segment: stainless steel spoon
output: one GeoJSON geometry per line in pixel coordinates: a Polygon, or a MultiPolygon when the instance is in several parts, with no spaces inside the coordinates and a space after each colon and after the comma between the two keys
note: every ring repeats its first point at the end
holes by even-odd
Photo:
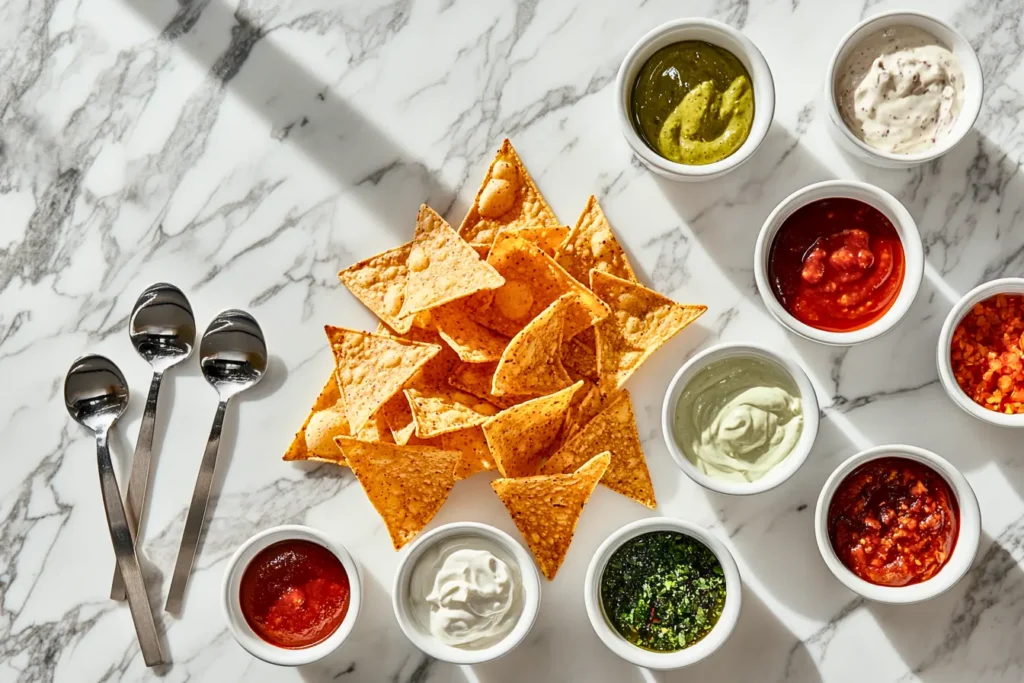
{"type": "Polygon", "coordinates": [[[252,316],[241,310],[227,310],[216,316],[204,334],[200,343],[200,359],[202,372],[207,380],[217,391],[220,399],[187,515],[165,610],[174,613],[180,613],[183,598],[203,526],[218,454],[223,420],[228,402],[234,396],[258,383],[266,371],[268,358],[265,342],[261,328],[252,316]]]}
{"type": "MultiPolygon", "coordinates": [[[[136,443],[128,485],[125,509],[130,528],[137,539],[145,505],[152,460],[152,449],[158,400],[164,372],[189,357],[195,344],[196,333],[194,316],[187,298],[177,287],[164,283],[157,283],[147,288],[137,300],[129,320],[129,332],[132,343],[136,350],[153,368],[152,379],[136,443]]],[[[124,584],[116,565],[110,598],[122,601],[125,597],[124,584]]]]}
{"type": "Polygon", "coordinates": [[[111,538],[119,569],[125,580],[129,606],[146,666],[153,666],[167,663],[162,653],[155,623],[146,588],[134,547],[134,535],[128,523],[110,456],[108,445],[109,430],[128,405],[129,397],[128,386],[122,373],[113,362],[103,356],[91,355],[79,359],[72,365],[65,379],[64,394],[67,410],[76,421],[93,431],[96,437],[98,465],[101,490],[111,538]]]}

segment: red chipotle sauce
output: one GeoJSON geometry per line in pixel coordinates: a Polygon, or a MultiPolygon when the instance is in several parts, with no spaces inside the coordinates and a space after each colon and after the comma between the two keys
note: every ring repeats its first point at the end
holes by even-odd
{"type": "Polygon", "coordinates": [[[822,331],[843,332],[864,328],[882,317],[896,300],[904,280],[905,262],[903,247],[895,227],[883,213],[864,202],[847,198],[831,198],[813,202],[799,209],[783,222],[772,243],[768,260],[769,282],[776,297],[786,310],[801,322],[822,331]]]}
{"type": "Polygon", "coordinates": [[[320,545],[306,540],[285,540],[269,546],[257,554],[244,569],[240,587],[241,610],[248,624],[263,640],[278,647],[296,649],[312,646],[324,640],[334,632],[345,618],[350,601],[350,587],[348,575],[340,561],[332,552],[320,545]]]}
{"type": "Polygon", "coordinates": [[[861,579],[880,586],[904,586],[925,581],[936,575],[952,554],[959,533],[959,511],[956,498],[946,480],[929,466],[908,458],[887,457],[870,461],[858,467],[843,480],[832,498],[827,517],[829,539],[834,550],[843,564],[861,579]]]}

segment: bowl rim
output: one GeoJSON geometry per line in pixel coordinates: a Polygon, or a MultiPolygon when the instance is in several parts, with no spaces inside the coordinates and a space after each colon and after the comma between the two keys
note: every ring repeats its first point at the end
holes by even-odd
{"type": "Polygon", "coordinates": [[[980,406],[963,391],[956,380],[953,371],[950,358],[952,337],[956,328],[974,305],[999,294],[1013,294],[1024,295],[1024,277],[1006,277],[982,283],[971,290],[956,302],[947,315],[940,331],[936,348],[936,361],[940,382],[952,401],[971,416],[989,424],[1006,427],[1024,427],[1024,414],[1009,415],[988,410],[980,406]]]}
{"type": "Polygon", "coordinates": [[[981,526],[981,514],[977,498],[970,484],[961,472],[947,460],[927,449],[904,444],[885,444],[863,450],[844,460],[832,473],[822,487],[815,506],[815,538],[821,557],[834,576],[849,589],[865,598],[876,602],[892,604],[912,604],[931,599],[949,590],[965,576],[976,556],[980,542],[981,526]],[[901,457],[918,461],[932,468],[946,480],[957,499],[960,511],[960,523],[956,546],[946,563],[935,576],[925,582],[900,587],[878,586],[858,577],[842,563],[832,546],[828,533],[827,523],[828,509],[835,493],[842,481],[859,465],[885,457],[901,457]]]}
{"type": "Polygon", "coordinates": [[[655,27],[642,36],[630,49],[622,61],[616,75],[617,110],[621,132],[636,155],[649,167],[665,177],[684,180],[704,180],[714,178],[734,169],[749,159],[763,143],[774,117],[775,105],[775,88],[772,72],[762,53],[751,40],[740,31],[722,22],[713,19],[692,17],[671,20],[655,27]],[[683,35],[695,29],[709,31],[725,38],[730,45],[719,45],[734,54],[747,68],[751,78],[755,101],[754,119],[746,140],[734,153],[719,161],[703,165],[688,165],[671,161],[654,152],[637,133],[632,123],[629,107],[633,80],[637,71],[650,56],[646,52],[652,44],[664,38],[679,34],[679,41],[688,39],[683,35]]]}
{"type": "Polygon", "coordinates": [[[538,617],[542,593],[540,575],[532,556],[525,548],[504,531],[487,524],[476,522],[453,522],[439,527],[419,537],[404,550],[395,573],[392,588],[392,605],[395,616],[405,636],[419,649],[435,659],[459,665],[479,664],[503,657],[516,648],[531,631],[538,617]],[[517,563],[522,583],[523,599],[523,611],[513,629],[501,640],[485,648],[477,649],[463,649],[441,643],[420,628],[411,613],[411,607],[408,603],[409,581],[417,562],[427,550],[438,542],[456,536],[475,536],[485,538],[505,550],[517,563]]]}
{"type": "Polygon", "coordinates": [[[731,635],[738,621],[742,603],[742,578],[732,552],[726,543],[715,532],[682,519],[667,517],[651,517],[624,525],[610,535],[595,552],[588,567],[584,583],[584,600],[588,617],[595,632],[606,647],[621,658],[635,665],[655,670],[670,670],[686,667],[704,659],[719,649],[731,635]],[[688,648],[673,652],[656,652],[641,648],[625,640],[608,622],[600,599],[600,581],[610,556],[623,544],[635,537],[654,531],[676,531],[689,536],[703,543],[715,554],[723,569],[726,583],[726,603],[718,622],[704,638],[688,648]]]}
{"type": "Polygon", "coordinates": [[[848,346],[863,343],[877,338],[894,328],[903,318],[914,303],[924,276],[924,252],[919,230],[911,214],[894,196],[879,187],[860,181],[835,179],[813,183],[797,190],[782,200],[767,217],[757,237],[754,252],[754,272],[756,286],[769,313],[781,324],[795,334],[809,340],[832,346],[848,346]],[[768,260],[775,237],[786,220],[799,209],[816,201],[834,198],[850,198],[866,203],[880,211],[890,220],[897,232],[904,252],[905,270],[900,290],[895,301],[881,317],[863,328],[842,332],[820,330],[798,320],[783,307],[774,294],[768,279],[768,260]]]}
{"type": "Polygon", "coordinates": [[[867,17],[856,24],[842,37],[834,50],[827,66],[824,86],[826,107],[830,118],[844,140],[868,157],[896,167],[919,165],[935,159],[947,153],[965,139],[980,115],[984,97],[984,77],[978,56],[972,45],[954,26],[938,17],[922,11],[897,9],[883,12],[867,17]],[[912,154],[901,154],[883,151],[870,146],[855,135],[849,128],[842,116],[835,98],[835,85],[836,73],[840,65],[840,58],[857,36],[866,37],[872,33],[871,27],[883,23],[890,25],[898,23],[899,19],[909,19],[931,25],[929,32],[942,42],[956,43],[945,46],[955,53],[964,73],[965,84],[968,78],[977,82],[976,96],[966,97],[958,117],[969,121],[955,136],[951,135],[938,142],[930,149],[912,154]],[[944,41],[944,37],[951,37],[953,41],[944,41]]]}
{"type": "Polygon", "coordinates": [[[362,599],[361,579],[358,565],[345,546],[319,530],[304,525],[288,524],[269,528],[255,534],[238,547],[229,560],[223,576],[221,587],[221,604],[228,630],[239,644],[252,655],[266,662],[281,666],[298,666],[315,662],[334,652],[349,636],[358,618],[362,599]],[[273,544],[290,540],[304,540],[315,543],[327,549],[340,561],[348,576],[350,588],[350,600],[347,612],[339,626],[329,637],[317,644],[302,649],[288,649],[275,646],[265,641],[251,629],[241,610],[239,598],[239,588],[242,575],[254,556],[273,544]]]}
{"type": "Polygon", "coordinates": [[[812,384],[806,372],[798,362],[763,345],[745,342],[730,342],[717,344],[695,355],[680,367],[669,384],[662,403],[662,435],[672,459],[689,478],[707,489],[728,495],[752,495],[776,488],[792,477],[806,461],[813,448],[819,428],[820,406],[812,384]],[[737,356],[754,357],[774,363],[797,385],[800,395],[804,420],[801,435],[792,452],[763,477],[753,482],[738,482],[714,478],[700,471],[686,456],[675,437],[673,427],[678,402],[688,383],[709,364],[722,359],[737,356]]]}

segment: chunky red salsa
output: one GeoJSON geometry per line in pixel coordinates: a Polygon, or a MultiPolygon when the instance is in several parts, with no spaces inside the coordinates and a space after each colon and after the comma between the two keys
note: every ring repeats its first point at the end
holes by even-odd
{"type": "Polygon", "coordinates": [[[928,465],[907,458],[885,457],[865,463],[849,474],[835,492],[828,511],[828,528],[831,545],[843,564],[860,578],[879,586],[904,586],[928,580],[937,574],[953,552],[959,532],[959,509],[955,496],[946,480],[928,465]]]}
{"type": "Polygon", "coordinates": [[[801,322],[820,330],[839,332],[861,329],[881,318],[896,300],[904,280],[905,262],[903,247],[896,229],[883,213],[864,202],[847,198],[831,198],[813,202],[799,209],[783,222],[772,243],[768,259],[769,281],[776,297],[787,311],[801,322]]]}
{"type": "Polygon", "coordinates": [[[240,589],[241,610],[249,626],[264,640],[279,647],[296,649],[315,645],[330,636],[344,620],[349,605],[350,587],[348,575],[338,558],[323,546],[304,540],[287,540],[269,546],[256,555],[243,572],[240,589]]]}

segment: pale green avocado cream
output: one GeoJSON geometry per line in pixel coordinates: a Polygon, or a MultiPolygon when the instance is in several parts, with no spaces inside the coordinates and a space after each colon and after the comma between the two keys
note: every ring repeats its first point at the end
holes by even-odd
{"type": "Polygon", "coordinates": [[[775,363],[755,357],[737,356],[713,362],[696,374],[685,387],[678,401],[675,418],[675,436],[685,455],[700,471],[714,478],[752,482],[761,478],[793,452],[802,432],[803,416],[799,390],[790,375],[775,363]]]}

